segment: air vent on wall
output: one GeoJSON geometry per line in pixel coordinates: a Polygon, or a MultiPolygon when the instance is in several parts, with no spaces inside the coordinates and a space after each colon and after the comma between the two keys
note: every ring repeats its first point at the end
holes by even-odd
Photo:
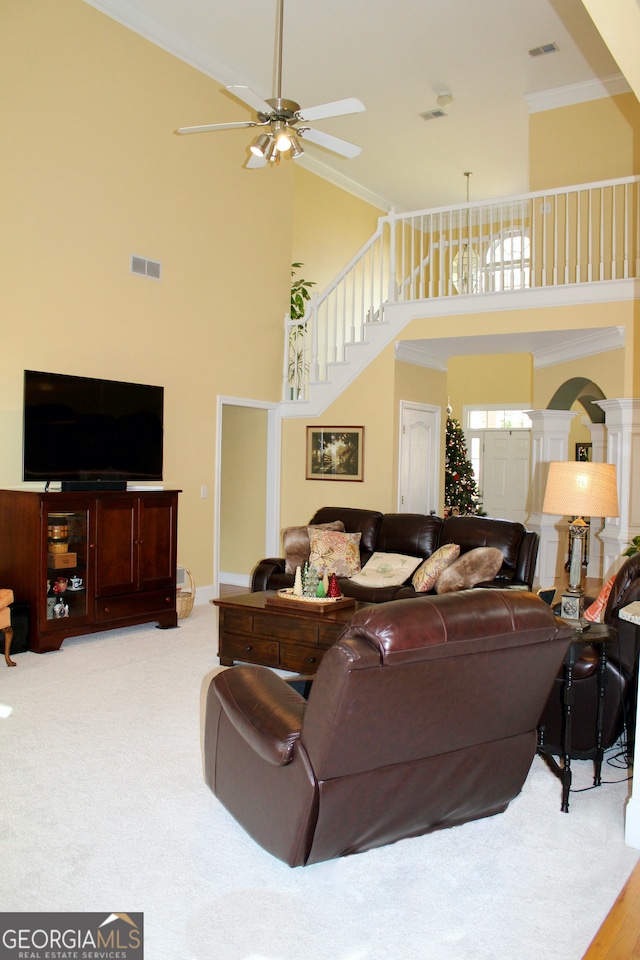
{"type": "Polygon", "coordinates": [[[137,275],[146,277],[157,280],[161,280],[161,263],[156,261],[149,260],[135,255],[131,255],[130,262],[130,272],[137,275]]]}
{"type": "Polygon", "coordinates": [[[421,113],[418,115],[425,120],[429,120],[442,118],[448,116],[444,110],[436,108],[432,110],[421,113]]]}
{"type": "Polygon", "coordinates": [[[535,48],[530,49],[528,52],[530,56],[535,57],[547,54],[558,51],[558,47],[556,43],[548,43],[535,48]]]}

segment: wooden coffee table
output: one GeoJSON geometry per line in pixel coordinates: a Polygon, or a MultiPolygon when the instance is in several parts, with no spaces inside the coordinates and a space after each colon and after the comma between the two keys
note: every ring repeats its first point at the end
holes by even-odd
{"type": "Polygon", "coordinates": [[[236,661],[251,662],[307,675],[315,673],[325,651],[334,644],[341,632],[357,610],[369,605],[361,602],[320,613],[312,604],[306,605],[268,606],[267,600],[276,596],[274,591],[225,596],[212,601],[219,609],[219,656],[221,665],[232,666],[236,661]]]}

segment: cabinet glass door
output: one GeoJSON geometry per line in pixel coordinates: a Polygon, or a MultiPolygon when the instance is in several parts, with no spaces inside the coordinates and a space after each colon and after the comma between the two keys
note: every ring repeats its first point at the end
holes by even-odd
{"type": "Polygon", "coordinates": [[[88,571],[87,556],[88,522],[88,512],[85,508],[75,509],[55,509],[48,507],[45,514],[47,547],[47,579],[45,587],[46,605],[46,620],[51,622],[51,626],[62,627],[61,620],[86,618],[88,613],[86,580],[88,571]]]}

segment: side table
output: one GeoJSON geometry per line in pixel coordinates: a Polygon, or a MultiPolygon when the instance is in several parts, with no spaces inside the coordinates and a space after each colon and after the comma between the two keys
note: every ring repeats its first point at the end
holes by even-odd
{"type": "Polygon", "coordinates": [[[563,754],[561,764],[544,745],[544,726],[538,729],[538,751],[552,771],[562,781],[562,797],[561,810],[569,813],[569,798],[572,776],[571,772],[572,724],[571,710],[574,701],[573,678],[573,668],[576,662],[580,648],[590,644],[599,649],[599,657],[597,678],[598,702],[596,721],[596,745],[593,753],[594,765],[594,786],[601,786],[601,771],[604,752],[602,745],[602,734],[604,715],[604,702],[606,683],[607,649],[609,643],[616,638],[617,634],[614,628],[604,624],[593,623],[585,627],[577,627],[564,660],[563,711],[563,754]]]}

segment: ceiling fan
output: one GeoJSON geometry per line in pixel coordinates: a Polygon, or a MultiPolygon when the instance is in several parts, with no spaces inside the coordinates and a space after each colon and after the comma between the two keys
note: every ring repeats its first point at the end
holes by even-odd
{"type": "Polygon", "coordinates": [[[348,141],[314,129],[305,124],[318,120],[365,111],[365,106],[357,98],[349,98],[302,109],[297,102],[282,98],[283,0],[277,0],[277,32],[278,36],[276,68],[277,88],[275,98],[264,100],[247,86],[231,85],[225,88],[233,95],[257,112],[257,120],[212,124],[178,128],[176,134],[188,134],[238,128],[261,128],[260,133],[250,146],[251,155],[245,166],[252,168],[265,167],[269,162],[279,163],[281,155],[289,153],[294,160],[303,155],[302,139],[318,145],[347,158],[353,158],[359,155],[362,148],[348,141]]]}

